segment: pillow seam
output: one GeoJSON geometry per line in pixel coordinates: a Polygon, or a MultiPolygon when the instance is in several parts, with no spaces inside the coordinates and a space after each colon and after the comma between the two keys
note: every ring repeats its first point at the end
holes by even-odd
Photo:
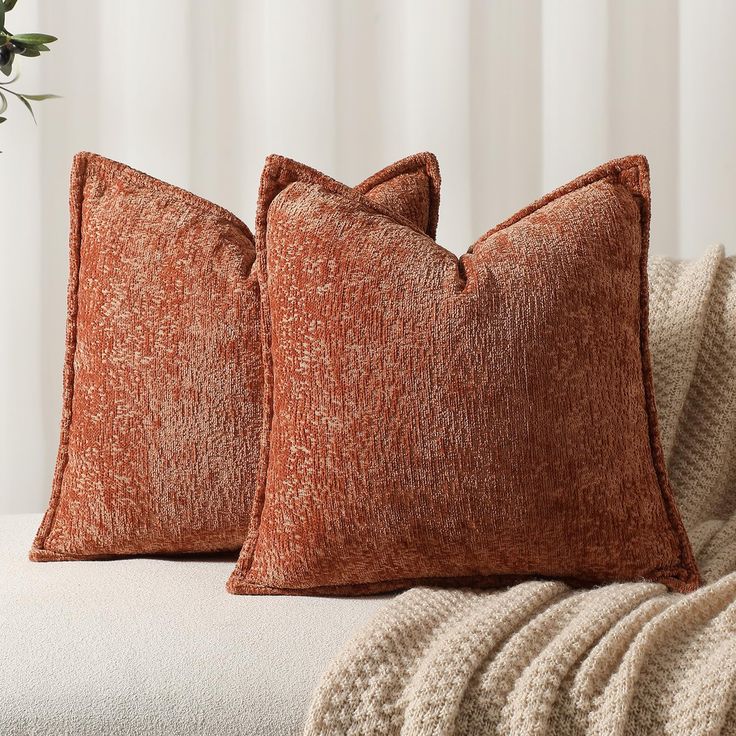
{"type": "Polygon", "coordinates": [[[53,483],[53,490],[49,505],[49,518],[42,521],[42,528],[38,533],[31,550],[32,558],[37,552],[39,557],[51,556],[52,559],[64,559],[65,554],[46,547],[48,538],[53,530],[60,501],[63,482],[69,458],[69,438],[72,422],[72,413],[76,374],[74,365],[78,343],[78,309],[81,263],[82,228],[83,208],[91,154],[84,153],[77,158],[78,165],[72,176],[77,188],[75,199],[75,215],[72,250],[76,262],[72,262],[74,276],[73,287],[69,292],[68,302],[69,328],[70,337],[65,355],[64,378],[64,401],[60,443],[53,483]]]}
{"type": "MultiPolygon", "coordinates": [[[[365,191],[361,188],[364,183],[353,188],[362,195],[366,196],[382,185],[398,176],[423,171],[429,183],[430,200],[428,210],[428,229],[424,232],[435,240],[438,221],[440,185],[440,178],[436,160],[433,156],[425,153],[417,155],[409,162],[410,166],[405,169],[393,172],[391,167],[387,167],[385,175],[365,191]]],[[[371,181],[372,177],[365,181],[371,181]]]]}
{"type": "Polygon", "coordinates": [[[132,183],[147,190],[154,190],[158,187],[162,187],[179,201],[185,202],[203,213],[214,212],[223,217],[231,223],[243,229],[250,240],[254,243],[254,238],[250,228],[233,213],[222,206],[183,188],[160,179],[127,165],[97,154],[89,153],[79,154],[88,158],[87,170],[92,171],[107,181],[114,181],[117,177],[127,179],[132,183]]]}
{"type": "MultiPolygon", "coordinates": [[[[674,497],[665,462],[659,433],[658,418],[654,393],[649,336],[648,312],[649,308],[648,277],[648,231],[644,231],[650,216],[638,201],[640,213],[642,241],[639,268],[639,338],[640,372],[646,407],[649,452],[652,462],[662,503],[670,526],[670,530],[677,543],[679,554],[679,568],[673,576],[687,584],[700,583],[700,578],[684,525],[675,504],[674,497]]],[[[637,185],[641,190],[641,166],[635,165],[622,171],[637,170],[637,185]]]]}

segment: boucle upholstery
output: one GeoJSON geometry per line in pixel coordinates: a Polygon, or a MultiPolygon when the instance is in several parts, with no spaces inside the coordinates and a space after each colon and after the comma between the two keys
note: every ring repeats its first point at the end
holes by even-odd
{"type": "Polygon", "coordinates": [[[235,597],[226,593],[223,583],[234,563],[235,553],[212,556],[195,555],[177,559],[141,557],[42,565],[28,561],[26,553],[41,514],[0,516],[0,735],[5,736],[296,736],[302,729],[312,692],[333,655],[386,603],[381,598],[350,599],[235,597]]]}
{"type": "Polygon", "coordinates": [[[416,588],[391,601],[333,663],[316,692],[305,733],[309,736],[382,736],[506,734],[516,736],[716,736],[736,733],[736,295],[736,258],[724,258],[722,249],[714,249],[695,264],[656,259],[650,266],[650,331],[656,393],[669,472],[707,586],[685,595],[666,591],[664,586],[645,582],[610,585],[589,590],[573,590],[558,582],[529,582],[494,593],[416,588]]]}
{"type": "Polygon", "coordinates": [[[686,591],[699,584],[693,556],[670,491],[658,436],[648,354],[646,260],[649,220],[649,177],[645,158],[631,157],[610,162],[546,196],[481,237],[460,260],[412,226],[356,194],[291,161],[272,156],[263,171],[256,234],[262,305],[266,410],[264,446],[251,527],[228,589],[245,594],[356,594],[427,584],[498,585],[525,577],[553,577],[582,582],[650,579],[686,591]]]}

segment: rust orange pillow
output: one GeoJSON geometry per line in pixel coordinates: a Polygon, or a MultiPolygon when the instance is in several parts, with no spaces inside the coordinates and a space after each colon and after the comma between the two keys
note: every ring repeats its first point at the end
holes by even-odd
{"type": "Polygon", "coordinates": [[[294,163],[272,156],[263,173],[256,234],[262,297],[266,416],[259,479],[250,530],[228,585],[230,592],[256,594],[357,594],[397,589],[418,584],[499,585],[530,577],[553,577],[583,584],[649,579],[685,592],[698,586],[698,572],[667,478],[658,434],[647,342],[647,253],[650,201],[648,166],[644,157],[631,157],[610,162],[546,196],[481,237],[460,260],[409,224],[347,188],[305,177],[294,163]]]}
{"type": "MultiPolygon", "coordinates": [[[[254,491],[261,430],[263,397],[258,284],[252,269],[255,257],[251,231],[231,213],[194,195],[102,157],[84,153],[75,158],[71,182],[70,277],[61,439],[51,501],[30,553],[33,560],[83,559],[136,554],[199,552],[239,549],[246,533],[254,491]]],[[[360,194],[433,235],[437,224],[439,176],[435,157],[422,153],[386,168],[356,188],[360,194]]]]}

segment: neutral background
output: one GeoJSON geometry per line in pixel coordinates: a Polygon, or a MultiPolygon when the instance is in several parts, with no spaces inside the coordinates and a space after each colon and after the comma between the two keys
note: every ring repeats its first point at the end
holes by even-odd
{"type": "Polygon", "coordinates": [[[42,510],[47,499],[58,437],[67,263],[67,182],[71,156],[81,148],[102,153],[201,194],[252,223],[260,168],[265,155],[274,151],[294,157],[352,184],[393,160],[419,150],[435,151],[444,172],[439,242],[459,254],[488,228],[548,190],[614,156],[641,151],[649,157],[653,174],[653,251],[691,258],[716,240],[736,248],[736,42],[736,3],[729,0],[211,0],[21,0],[7,20],[13,32],[43,31],[61,37],[49,56],[20,63],[25,92],[58,92],[64,99],[37,105],[38,127],[15,105],[0,132],[0,404],[0,512],[42,510]]]}

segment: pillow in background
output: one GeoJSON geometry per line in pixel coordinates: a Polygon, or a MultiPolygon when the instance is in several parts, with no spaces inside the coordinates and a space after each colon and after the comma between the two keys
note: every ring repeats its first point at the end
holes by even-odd
{"type": "Polygon", "coordinates": [[[556,577],[583,584],[648,579],[684,592],[700,582],[692,552],[669,486],[658,435],[647,340],[647,255],[650,201],[648,165],[642,156],[613,161],[553,192],[487,233],[460,260],[414,228],[347,188],[304,175],[303,166],[271,156],[262,176],[256,234],[262,297],[265,398],[264,448],[250,529],[228,587],[231,592],[257,594],[362,594],[426,584],[500,585],[528,577],[556,577]]]}
{"type": "MultiPolygon", "coordinates": [[[[192,194],[100,156],[82,152],[74,160],[71,182],[70,268],[62,430],[51,501],[30,553],[31,560],[93,559],[121,555],[239,550],[246,532],[254,489],[262,419],[262,362],[257,279],[251,268],[255,259],[252,235],[247,227],[229,212],[192,194]]],[[[433,236],[437,223],[439,184],[437,161],[431,154],[419,154],[386,168],[356,188],[367,198],[408,218],[433,236]]]]}

